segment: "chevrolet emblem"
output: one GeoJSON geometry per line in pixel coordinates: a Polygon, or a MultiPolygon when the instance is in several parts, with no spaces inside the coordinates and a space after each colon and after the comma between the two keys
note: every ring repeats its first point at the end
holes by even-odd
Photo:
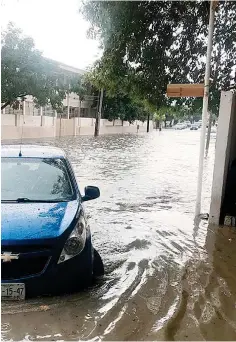
{"type": "Polygon", "coordinates": [[[5,253],[1,254],[1,260],[4,262],[11,262],[11,260],[14,260],[19,259],[19,254],[13,254],[10,252],[3,252],[5,253]]]}

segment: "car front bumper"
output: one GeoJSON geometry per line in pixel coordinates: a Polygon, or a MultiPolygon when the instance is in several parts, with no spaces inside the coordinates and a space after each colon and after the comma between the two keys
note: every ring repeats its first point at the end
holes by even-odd
{"type": "Polygon", "coordinates": [[[59,264],[53,261],[53,255],[49,260],[45,268],[41,273],[25,277],[19,277],[16,279],[5,279],[0,282],[4,283],[25,283],[26,297],[41,295],[59,294],[65,292],[71,292],[89,285],[92,279],[93,271],[93,249],[91,241],[91,236],[87,236],[85,247],[82,252],[76,256],[66,261],[59,264]]]}

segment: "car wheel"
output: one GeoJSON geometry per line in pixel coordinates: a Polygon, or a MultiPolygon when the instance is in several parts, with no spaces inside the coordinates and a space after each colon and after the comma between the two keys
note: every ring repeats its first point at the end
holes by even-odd
{"type": "Polygon", "coordinates": [[[98,250],[94,249],[94,253],[93,268],[93,276],[95,277],[99,277],[104,275],[104,267],[102,259],[100,255],[97,251],[98,250]]]}

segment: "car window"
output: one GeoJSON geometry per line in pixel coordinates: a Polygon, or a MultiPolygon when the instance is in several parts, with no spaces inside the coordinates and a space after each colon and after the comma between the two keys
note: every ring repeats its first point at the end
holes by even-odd
{"type": "Polygon", "coordinates": [[[30,200],[55,201],[67,201],[73,199],[75,194],[69,175],[66,163],[64,159],[26,158],[19,157],[21,158],[2,158],[1,167],[1,191],[2,201],[7,200],[16,200],[20,198],[26,198],[30,200]]]}

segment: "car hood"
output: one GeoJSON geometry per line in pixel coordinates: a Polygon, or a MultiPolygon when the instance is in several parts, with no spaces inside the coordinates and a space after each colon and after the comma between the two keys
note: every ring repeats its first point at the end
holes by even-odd
{"type": "Polygon", "coordinates": [[[48,203],[2,203],[1,210],[2,219],[1,220],[1,230],[2,244],[8,244],[14,241],[30,240],[49,239],[55,238],[61,235],[70,225],[77,212],[78,206],[81,204],[77,201],[70,201],[72,202],[48,203]]]}

